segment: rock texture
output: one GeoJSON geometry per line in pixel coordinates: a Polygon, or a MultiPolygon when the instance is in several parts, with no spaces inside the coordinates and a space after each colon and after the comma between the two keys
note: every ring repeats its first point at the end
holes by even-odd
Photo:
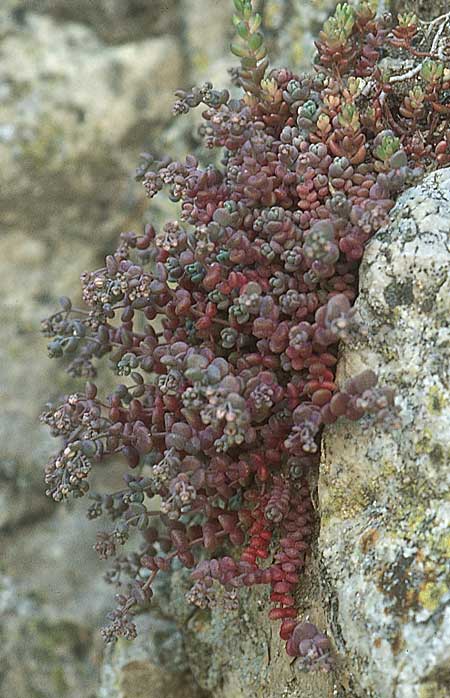
{"type": "Polygon", "coordinates": [[[138,619],[137,625],[139,634],[137,640],[132,643],[120,641],[114,646],[108,648],[105,655],[102,671],[102,684],[98,698],[159,698],[164,695],[174,698],[207,698],[205,694],[194,679],[190,670],[185,651],[183,634],[173,620],[165,618],[159,613],[152,610],[138,619]]]}
{"type": "Polygon", "coordinates": [[[90,28],[77,24],[62,25],[51,17],[28,13],[19,15],[10,8],[0,8],[0,154],[3,165],[0,180],[0,206],[2,213],[0,244],[1,341],[0,346],[0,391],[2,398],[0,471],[1,491],[0,527],[17,525],[22,519],[29,520],[49,512],[49,504],[43,495],[42,468],[49,451],[49,438],[38,426],[38,417],[46,400],[68,390],[70,384],[61,372],[55,383],[54,368],[46,358],[45,341],[39,337],[39,320],[51,311],[59,295],[78,292],[80,272],[92,266],[122,230],[141,223],[143,196],[131,177],[137,157],[136,132],[144,128],[157,136],[170,109],[173,93],[182,78],[181,50],[174,38],[168,35],[114,47],[106,46],[90,28]]]}
{"type": "MultiPolygon", "coordinates": [[[[269,606],[267,593],[255,591],[242,594],[239,610],[232,612],[214,609],[211,614],[204,612],[196,613],[188,624],[186,642],[191,670],[199,684],[209,690],[211,695],[220,698],[265,698],[269,697],[298,698],[331,698],[344,695],[335,691],[334,677],[330,674],[297,673],[292,667],[286,654],[284,645],[279,637],[277,624],[270,621],[267,616],[269,606]]],[[[322,606],[318,597],[319,588],[314,565],[301,583],[299,589],[300,614],[323,627],[325,619],[322,606]]]]}
{"type": "Polygon", "coordinates": [[[428,175],[421,184],[402,194],[393,211],[390,227],[376,235],[367,248],[360,273],[360,293],[356,304],[362,320],[371,330],[344,348],[340,362],[340,381],[368,368],[378,371],[380,382],[394,385],[402,422],[401,429],[387,433],[367,423],[339,423],[325,431],[319,487],[321,526],[319,545],[322,555],[323,576],[327,581],[331,624],[338,649],[346,660],[355,695],[376,698],[437,698],[450,695],[450,331],[448,324],[450,307],[450,169],[428,175]]]}
{"type": "Polygon", "coordinates": [[[115,44],[144,39],[151,35],[158,35],[166,33],[174,34],[180,31],[180,19],[177,13],[178,0],[129,0],[59,0],[24,0],[17,4],[22,13],[28,10],[38,13],[48,14],[60,21],[66,21],[77,22],[93,28],[98,36],[105,42],[115,44]]]}
{"type": "Polygon", "coordinates": [[[112,595],[101,580],[101,566],[90,545],[76,546],[80,535],[88,541],[91,534],[88,522],[80,519],[79,513],[61,511],[58,515],[40,523],[39,527],[24,525],[14,535],[14,546],[8,545],[11,533],[0,535],[1,565],[5,576],[0,575],[0,695],[15,698],[66,698],[78,696],[95,698],[95,683],[92,678],[98,673],[101,659],[102,643],[95,630],[95,625],[101,624],[112,595]]]}
{"type": "Polygon", "coordinates": [[[39,599],[33,596],[18,593],[11,578],[7,577],[0,577],[0,691],[3,696],[27,696],[27,698],[45,698],[49,695],[65,696],[76,690],[81,691],[84,698],[93,698],[91,677],[95,660],[92,654],[92,631],[82,627],[79,623],[59,620],[43,615],[39,599]]]}

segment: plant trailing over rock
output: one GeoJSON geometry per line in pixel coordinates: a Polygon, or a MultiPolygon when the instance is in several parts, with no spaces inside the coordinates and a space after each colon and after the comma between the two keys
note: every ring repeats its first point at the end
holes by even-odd
{"type": "Polygon", "coordinates": [[[108,639],[135,636],[134,613],[152,597],[152,582],[160,570],[168,571],[175,560],[192,570],[193,585],[187,600],[203,608],[216,602],[215,586],[225,586],[224,604],[234,608],[241,586],[269,585],[272,620],[281,620],[280,633],[298,668],[330,669],[330,642],[312,623],[298,622],[295,593],[308,551],[314,521],[307,476],[318,465],[321,428],[341,417],[354,420],[370,415],[369,423],[395,426],[397,419],[392,390],[378,386],[374,372],[366,371],[339,387],[335,380],[338,346],[361,327],[352,307],[357,291],[358,267],[366,242],[386,221],[398,193],[422,171],[450,162],[449,105],[450,76],[435,29],[433,42],[414,15],[401,16],[396,27],[388,16],[378,17],[369,3],[339,5],[320,33],[313,73],[296,75],[287,69],[269,70],[259,18],[248,0],[234,0],[237,38],[231,49],[242,61],[232,78],[242,91],[239,99],[208,84],[177,93],[176,114],[204,104],[202,132],[206,148],[224,148],[220,166],[202,167],[192,154],[182,162],[145,156],[137,174],[151,198],[167,186],[170,199],[180,204],[179,220],[167,222],[159,233],[149,224],[142,234],[122,233],[117,251],[107,257],[103,268],[82,275],[84,309],[75,309],[68,298],[61,299],[61,310],[44,322],[51,357],[70,356],[69,373],[90,379],[85,388],[42,416],[55,436],[64,438],[63,448],[44,470],[49,495],[57,501],[86,494],[93,464],[122,454],[125,461],[124,488],[108,495],[93,493],[89,516],[110,518],[110,530],[99,533],[96,548],[101,558],[115,558],[109,580],[119,586],[118,604],[103,635],[108,639]],[[125,378],[108,397],[100,397],[94,382],[96,361],[108,355],[113,372],[125,378]],[[402,75],[391,75],[385,52],[414,60],[414,67],[402,75]],[[131,554],[120,549],[135,532],[140,542],[131,554]]]}

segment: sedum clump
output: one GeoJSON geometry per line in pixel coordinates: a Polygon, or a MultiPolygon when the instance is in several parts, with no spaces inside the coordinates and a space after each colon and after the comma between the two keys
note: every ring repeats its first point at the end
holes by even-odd
{"type": "Polygon", "coordinates": [[[135,637],[134,614],[151,600],[154,577],[176,562],[191,570],[192,586],[186,601],[204,608],[217,602],[217,584],[225,588],[222,603],[234,609],[242,586],[270,586],[270,619],[281,621],[280,634],[299,669],[330,669],[330,640],[314,626],[297,619],[295,594],[308,553],[314,522],[308,479],[318,462],[321,429],[340,418],[369,420],[391,428],[398,422],[392,389],[378,386],[375,374],[368,370],[339,386],[334,378],[339,344],[363,329],[352,306],[357,293],[358,267],[367,241],[386,222],[397,195],[424,170],[450,162],[449,106],[450,74],[415,16],[376,17],[371,4],[340,5],[319,34],[317,59],[310,74],[296,74],[287,69],[269,69],[260,22],[249,0],[234,0],[236,39],[231,48],[242,64],[231,73],[239,98],[208,84],[177,93],[176,115],[203,104],[201,134],[208,149],[222,148],[221,164],[202,167],[192,154],[182,162],[145,155],[137,173],[150,199],[165,189],[179,207],[179,216],[158,230],[148,224],[141,234],[126,232],[102,268],[81,275],[84,308],[76,309],[68,298],[61,299],[61,309],[44,323],[51,357],[70,357],[69,373],[89,379],[85,387],[42,416],[54,435],[63,439],[63,448],[45,467],[46,492],[56,500],[90,495],[89,518],[107,518],[109,527],[98,534],[96,548],[101,558],[114,560],[107,579],[118,586],[117,604],[103,633],[106,640],[135,637]],[[89,474],[97,463],[123,457],[123,489],[105,495],[89,492],[89,474]],[[118,385],[110,395],[100,395],[95,384],[96,363],[106,355],[118,385]],[[415,61],[416,68],[402,75],[391,75],[384,59],[386,52],[415,61]]]}

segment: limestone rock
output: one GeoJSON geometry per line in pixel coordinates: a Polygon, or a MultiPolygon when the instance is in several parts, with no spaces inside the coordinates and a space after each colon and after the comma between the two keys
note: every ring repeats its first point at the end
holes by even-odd
{"type": "Polygon", "coordinates": [[[2,183],[2,205],[4,230],[33,229],[39,239],[70,237],[90,239],[94,229],[97,237],[111,237],[116,226],[130,215],[129,199],[130,174],[146,138],[156,137],[163,121],[168,121],[174,91],[181,82],[182,63],[180,50],[174,38],[168,35],[112,47],[105,46],[90,29],[78,24],[68,23],[62,26],[49,17],[28,13],[22,25],[11,22],[2,40],[2,62],[0,70],[0,85],[3,91],[0,115],[0,152],[4,163],[2,183]]]}
{"type": "Polygon", "coordinates": [[[98,630],[112,601],[110,589],[106,588],[101,578],[102,567],[89,543],[90,528],[88,521],[81,521],[78,513],[69,513],[62,510],[59,515],[40,523],[39,527],[23,525],[14,536],[14,545],[11,545],[11,533],[0,537],[1,564],[8,574],[0,580],[0,695],[15,698],[95,698],[95,684],[93,678],[98,672],[103,644],[98,630]],[[86,545],[79,544],[80,535],[86,540],[86,545]]]}
{"type": "Polygon", "coordinates": [[[332,12],[337,3],[336,0],[316,0],[312,2],[297,2],[293,0],[265,0],[262,4],[263,27],[270,55],[274,60],[275,65],[288,67],[297,72],[305,69],[309,71],[315,52],[314,42],[324,22],[332,12]]]}
{"type": "Polygon", "coordinates": [[[139,634],[137,639],[132,642],[121,640],[115,645],[108,648],[102,670],[102,684],[98,698],[160,698],[163,694],[174,698],[202,698],[204,693],[194,680],[189,670],[184,652],[183,637],[173,621],[162,617],[157,613],[151,611],[137,619],[137,623],[139,634]]]}
{"type": "Polygon", "coordinates": [[[46,356],[45,340],[39,336],[39,320],[54,310],[59,295],[79,294],[79,276],[82,271],[94,267],[106,248],[112,246],[121,230],[140,229],[145,198],[141,188],[131,177],[146,137],[157,138],[170,111],[173,93],[181,80],[181,52],[174,37],[169,35],[107,47],[89,27],[73,23],[61,24],[51,17],[14,11],[15,3],[10,0],[0,10],[0,153],[3,165],[0,177],[0,207],[2,211],[0,238],[0,328],[0,394],[2,401],[0,471],[0,527],[13,526],[49,513],[49,503],[43,494],[42,468],[52,447],[47,432],[39,426],[38,417],[46,402],[74,389],[62,370],[56,370],[46,356]]]}
{"type": "Polygon", "coordinates": [[[220,0],[208,0],[208,14],[205,13],[205,4],[203,0],[181,0],[181,11],[184,19],[185,33],[192,69],[198,81],[210,80],[218,87],[223,87],[229,80],[226,69],[236,63],[229,50],[229,46],[233,33],[232,17],[233,11],[233,3],[220,0]]]}
{"type": "MultiPolygon", "coordinates": [[[[345,695],[334,692],[334,675],[321,673],[299,673],[293,669],[278,634],[278,623],[268,620],[269,601],[267,589],[240,590],[238,607],[234,610],[225,609],[221,604],[221,588],[217,588],[217,606],[210,610],[201,610],[187,604],[185,594],[192,584],[188,571],[171,574],[171,582],[164,607],[173,614],[179,626],[185,628],[185,646],[190,669],[199,685],[217,698],[268,698],[273,696],[288,698],[341,698],[345,695]]],[[[310,559],[298,589],[299,617],[307,618],[325,628],[325,618],[321,603],[316,558],[310,559]]]]}
{"type": "Polygon", "coordinates": [[[450,168],[426,176],[422,183],[402,194],[392,212],[390,225],[375,236],[366,249],[360,273],[360,293],[356,304],[362,320],[371,330],[343,348],[338,379],[342,381],[368,367],[380,373],[379,383],[395,387],[402,423],[401,429],[387,433],[367,422],[351,423],[342,421],[325,430],[319,488],[321,516],[320,545],[336,643],[347,663],[355,695],[373,698],[423,698],[450,694],[450,500],[450,331],[448,327],[450,304],[450,168]]]}
{"type": "Polygon", "coordinates": [[[51,15],[61,21],[70,21],[82,23],[91,27],[101,39],[109,43],[121,43],[129,41],[136,41],[149,36],[179,31],[179,19],[176,0],[117,0],[50,0],[15,0],[16,12],[24,12],[28,10],[51,15]]]}
{"type": "MultiPolygon", "coordinates": [[[[52,515],[37,523],[24,514],[19,522],[0,533],[0,694],[14,698],[94,698],[104,645],[99,631],[106,620],[106,614],[114,605],[114,590],[105,583],[103,577],[108,565],[99,560],[93,549],[95,530],[85,515],[89,500],[77,502],[77,507],[69,505],[60,507],[42,496],[42,500],[48,502],[52,515]],[[8,575],[2,584],[1,577],[2,573],[8,575]]],[[[109,486],[118,486],[121,481],[121,468],[108,468],[107,475],[109,486]]],[[[102,489],[101,470],[94,485],[102,489]]],[[[11,509],[17,500],[17,496],[11,499],[11,509]]],[[[38,477],[42,467],[36,467],[38,477]]]]}

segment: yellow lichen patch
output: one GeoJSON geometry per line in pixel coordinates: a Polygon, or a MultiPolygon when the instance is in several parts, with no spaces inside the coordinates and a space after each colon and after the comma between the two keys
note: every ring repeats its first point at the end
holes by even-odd
{"type": "Polygon", "coordinates": [[[445,559],[450,559],[450,533],[446,533],[438,539],[434,547],[437,552],[445,559]]]}
{"type": "Polygon", "coordinates": [[[445,408],[448,402],[447,398],[438,387],[439,386],[433,385],[428,392],[428,408],[431,413],[436,414],[441,414],[442,410],[445,408]]]}
{"type": "Polygon", "coordinates": [[[421,605],[430,612],[434,612],[439,607],[442,597],[450,591],[448,587],[444,582],[438,583],[430,581],[424,584],[420,590],[418,596],[418,600],[421,605]]]}
{"type": "Polygon", "coordinates": [[[432,681],[425,684],[419,687],[419,698],[448,698],[448,689],[444,686],[440,686],[436,681],[432,681]]]}
{"type": "Polygon", "coordinates": [[[429,454],[433,449],[434,444],[433,443],[432,432],[428,429],[424,429],[419,439],[416,444],[416,453],[421,454],[429,454]]]}
{"type": "Polygon", "coordinates": [[[373,498],[369,491],[365,488],[344,489],[340,489],[330,489],[330,496],[324,497],[322,501],[321,520],[324,526],[328,524],[331,519],[336,518],[341,520],[354,518],[360,512],[368,506],[373,498]]]}
{"type": "Polygon", "coordinates": [[[382,479],[392,477],[396,474],[397,470],[394,464],[390,461],[386,460],[380,472],[380,475],[382,479]]]}
{"type": "Polygon", "coordinates": [[[407,518],[406,525],[410,538],[416,535],[417,530],[422,526],[428,514],[427,508],[422,504],[418,504],[414,511],[411,512],[407,518]]]}

